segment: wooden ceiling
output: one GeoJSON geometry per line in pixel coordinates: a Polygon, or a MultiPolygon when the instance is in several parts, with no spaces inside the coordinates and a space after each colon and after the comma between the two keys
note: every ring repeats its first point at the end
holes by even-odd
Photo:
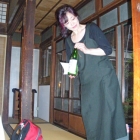
{"type": "MultiPolygon", "coordinates": [[[[84,5],[90,1],[92,0],[36,0],[35,18],[35,34],[42,34],[42,32],[46,30],[51,26],[56,23],[55,14],[56,9],[62,5],[67,4],[68,4],[76,8],[77,10],[84,5]]],[[[4,23],[0,23],[0,33],[2,34],[6,34],[11,35],[15,32],[22,32],[22,27],[24,11],[24,5],[26,1],[24,0],[0,0],[0,3],[5,3],[9,6],[6,7],[10,7],[7,10],[7,22],[3,24],[4,23]],[[14,2],[14,6],[13,4],[14,2]]]]}
{"type": "MultiPolygon", "coordinates": [[[[55,17],[55,12],[57,8],[64,4],[68,4],[75,7],[79,5],[84,3],[87,0],[36,0],[36,4],[35,17],[35,32],[36,34],[40,34],[45,30],[56,22],[55,17]]],[[[22,21],[17,28],[16,31],[20,31],[22,28],[22,21]]]]}

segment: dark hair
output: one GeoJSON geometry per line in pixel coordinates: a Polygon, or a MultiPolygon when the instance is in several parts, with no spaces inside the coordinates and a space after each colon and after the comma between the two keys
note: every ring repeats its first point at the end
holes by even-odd
{"type": "Polygon", "coordinates": [[[68,12],[74,15],[74,16],[78,16],[78,14],[74,8],[71,6],[66,4],[62,6],[57,9],[55,13],[55,16],[60,28],[61,33],[63,37],[67,37],[68,35],[68,30],[64,25],[67,21],[68,23],[68,17],[67,19],[66,13],[68,12]]]}

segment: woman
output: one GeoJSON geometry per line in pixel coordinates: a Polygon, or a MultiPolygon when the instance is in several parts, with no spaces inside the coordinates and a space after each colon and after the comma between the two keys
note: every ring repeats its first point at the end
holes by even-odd
{"type": "MultiPolygon", "coordinates": [[[[119,86],[117,77],[114,69],[110,61],[107,56],[112,53],[112,49],[109,43],[100,29],[96,24],[92,23],[84,25],[85,24],[80,24],[78,19],[78,15],[74,8],[68,5],[64,5],[56,10],[56,18],[59,24],[61,30],[62,36],[66,38],[66,52],[69,60],[72,52],[74,48],[78,48],[78,67],[81,86],[81,112],[86,132],[87,140],[114,140],[126,136],[126,129],[124,116],[121,99],[119,86]],[[68,31],[71,31],[71,34],[69,35],[68,31]]],[[[70,75],[69,78],[76,78],[70,75]]]]}

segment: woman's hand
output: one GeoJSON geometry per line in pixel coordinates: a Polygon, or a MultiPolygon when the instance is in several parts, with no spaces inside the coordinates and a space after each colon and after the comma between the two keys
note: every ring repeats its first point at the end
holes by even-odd
{"type": "Polygon", "coordinates": [[[76,78],[75,77],[75,76],[69,75],[70,79],[76,78]]]}
{"type": "Polygon", "coordinates": [[[86,54],[90,54],[89,53],[90,50],[86,47],[84,43],[76,43],[74,47],[75,48],[79,49],[81,51],[86,54]]]}
{"type": "Polygon", "coordinates": [[[95,55],[98,56],[102,56],[106,55],[104,51],[100,48],[99,47],[97,48],[87,48],[84,43],[76,43],[74,47],[78,49],[84,53],[85,54],[95,55]]]}

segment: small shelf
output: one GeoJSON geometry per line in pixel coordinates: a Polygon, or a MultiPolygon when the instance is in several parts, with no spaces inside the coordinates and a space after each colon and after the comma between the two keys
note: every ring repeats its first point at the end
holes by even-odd
{"type": "MultiPolygon", "coordinates": [[[[21,110],[21,97],[19,89],[15,88],[12,89],[13,95],[13,113],[12,117],[15,118],[21,119],[20,118],[21,114],[20,116],[21,110]]],[[[31,92],[32,96],[32,116],[34,119],[34,94],[38,92],[34,89],[32,89],[32,94],[31,92]]]]}

